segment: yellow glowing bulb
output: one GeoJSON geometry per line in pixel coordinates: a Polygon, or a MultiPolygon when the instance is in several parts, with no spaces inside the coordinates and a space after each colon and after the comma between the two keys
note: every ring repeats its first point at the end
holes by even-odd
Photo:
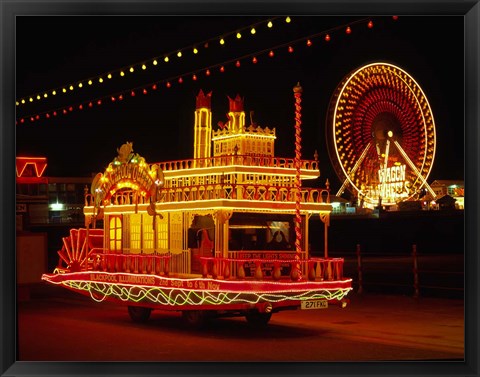
{"type": "Polygon", "coordinates": [[[132,73],[134,72],[134,68],[132,66],[129,71],[132,73]]]}
{"type": "Polygon", "coordinates": [[[143,71],[144,70],[147,68],[145,64],[143,64],[142,67],[143,71]]]}
{"type": "Polygon", "coordinates": [[[157,60],[153,60],[153,65],[157,65],[158,64],[157,60]]]}
{"type": "Polygon", "coordinates": [[[40,100],[41,99],[40,95],[37,95],[37,100],[40,100]]]}
{"type": "Polygon", "coordinates": [[[89,80],[88,83],[88,85],[92,85],[93,81],[92,83],[92,80],[89,80]]]}
{"type": "Polygon", "coordinates": [[[273,27],[273,24],[270,20],[267,25],[270,29],[271,28],[273,27]]]}
{"type": "Polygon", "coordinates": [[[256,32],[255,28],[252,28],[250,32],[252,33],[250,34],[255,34],[256,32]]]}
{"type": "Polygon", "coordinates": [[[120,74],[122,77],[126,75],[125,74],[124,71],[121,71],[120,74]]]}
{"type": "Polygon", "coordinates": [[[220,44],[223,45],[225,44],[225,42],[223,38],[220,40],[220,44]]]}
{"type": "Polygon", "coordinates": [[[75,89],[74,88],[72,85],[68,88],[71,90],[75,89]]]}
{"type": "Polygon", "coordinates": [[[242,36],[240,32],[238,32],[236,36],[239,40],[242,36]]]}
{"type": "Polygon", "coordinates": [[[196,48],[194,48],[193,51],[194,54],[197,54],[198,53],[198,49],[196,48]]]}
{"type": "Polygon", "coordinates": [[[24,100],[26,99],[22,99],[21,103],[24,104],[25,104],[26,101],[24,100]]]}
{"type": "Polygon", "coordinates": [[[66,93],[67,92],[66,88],[64,88],[62,89],[63,93],[66,93]]]}
{"type": "Polygon", "coordinates": [[[109,73],[107,76],[108,79],[111,79],[112,77],[113,76],[109,73]]]}
{"type": "Polygon", "coordinates": [[[286,21],[286,23],[290,23],[291,22],[291,18],[287,16],[286,21]]]}
{"type": "Polygon", "coordinates": [[[79,88],[82,88],[83,86],[82,82],[81,84],[80,82],[78,85],[79,88]]]}
{"type": "Polygon", "coordinates": [[[52,91],[52,95],[56,96],[54,95],[56,95],[56,91],[54,91],[56,90],[52,91]]]}
{"type": "Polygon", "coordinates": [[[33,102],[33,98],[30,97],[29,100],[31,102],[33,102]]]}
{"type": "Polygon", "coordinates": [[[180,51],[178,51],[177,56],[178,57],[180,58],[182,56],[182,52],[180,51]]]}
{"type": "Polygon", "coordinates": [[[103,78],[100,77],[99,79],[99,83],[103,83],[103,78]]]}
{"type": "Polygon", "coordinates": [[[169,62],[169,59],[167,55],[164,59],[165,62],[169,62]]]}
{"type": "Polygon", "coordinates": [[[19,102],[16,102],[16,106],[19,106],[19,102]]]}

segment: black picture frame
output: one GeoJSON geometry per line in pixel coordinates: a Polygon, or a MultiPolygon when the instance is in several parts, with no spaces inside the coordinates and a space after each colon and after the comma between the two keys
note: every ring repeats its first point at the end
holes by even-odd
{"type": "Polygon", "coordinates": [[[174,376],[193,375],[314,375],[425,375],[478,376],[478,273],[479,269],[478,250],[479,209],[478,200],[479,166],[479,84],[480,6],[477,1],[429,1],[425,0],[385,2],[375,1],[328,1],[304,2],[268,1],[260,2],[178,1],[170,3],[162,1],[105,1],[92,3],[80,1],[1,1],[1,45],[2,67],[0,79],[1,97],[1,134],[0,183],[2,181],[0,211],[0,253],[1,337],[0,370],[2,376],[113,375],[170,375],[174,376]],[[16,357],[16,320],[15,243],[15,113],[15,21],[16,15],[110,14],[250,14],[266,15],[273,12],[277,14],[339,14],[372,15],[387,14],[410,15],[465,15],[465,48],[466,54],[465,77],[465,151],[466,189],[468,196],[465,214],[465,286],[465,362],[320,363],[256,363],[253,369],[251,363],[214,363],[145,363],[139,368],[139,363],[93,363],[17,362],[16,357]]]}

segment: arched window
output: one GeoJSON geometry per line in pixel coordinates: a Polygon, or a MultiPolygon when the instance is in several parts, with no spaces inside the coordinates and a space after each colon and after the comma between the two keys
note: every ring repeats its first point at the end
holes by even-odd
{"type": "Polygon", "coordinates": [[[109,236],[110,242],[110,251],[120,252],[122,249],[122,220],[121,215],[115,215],[110,217],[109,226],[110,234],[109,232],[110,238],[109,236]]]}

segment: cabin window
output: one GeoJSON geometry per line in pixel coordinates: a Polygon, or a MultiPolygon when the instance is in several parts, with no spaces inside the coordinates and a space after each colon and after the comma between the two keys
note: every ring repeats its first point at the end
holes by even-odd
{"type": "Polygon", "coordinates": [[[149,254],[151,254],[154,250],[154,237],[153,220],[153,216],[151,216],[147,214],[148,215],[143,215],[143,252],[149,254]]]}
{"type": "Polygon", "coordinates": [[[113,251],[118,252],[122,250],[122,221],[121,216],[111,216],[110,219],[109,224],[110,234],[110,251],[113,251]]]}
{"type": "Polygon", "coordinates": [[[133,253],[139,253],[141,249],[141,234],[142,226],[141,228],[142,215],[140,214],[131,214],[130,217],[130,252],[133,253]]]}

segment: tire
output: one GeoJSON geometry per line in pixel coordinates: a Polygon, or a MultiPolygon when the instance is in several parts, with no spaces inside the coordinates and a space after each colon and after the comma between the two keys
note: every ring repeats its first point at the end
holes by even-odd
{"type": "Polygon", "coordinates": [[[202,327],[206,324],[207,320],[207,316],[205,311],[195,310],[187,310],[182,312],[182,318],[183,320],[188,326],[193,327],[202,327]]]}
{"type": "Polygon", "coordinates": [[[129,314],[131,319],[135,322],[139,323],[143,323],[147,321],[150,317],[150,315],[152,310],[153,309],[144,307],[136,306],[128,306],[128,312],[129,314]]]}
{"type": "Polygon", "coordinates": [[[267,325],[271,318],[272,314],[273,313],[261,313],[257,311],[251,311],[253,312],[248,312],[245,316],[248,323],[252,326],[258,328],[267,326],[267,325]]]}

